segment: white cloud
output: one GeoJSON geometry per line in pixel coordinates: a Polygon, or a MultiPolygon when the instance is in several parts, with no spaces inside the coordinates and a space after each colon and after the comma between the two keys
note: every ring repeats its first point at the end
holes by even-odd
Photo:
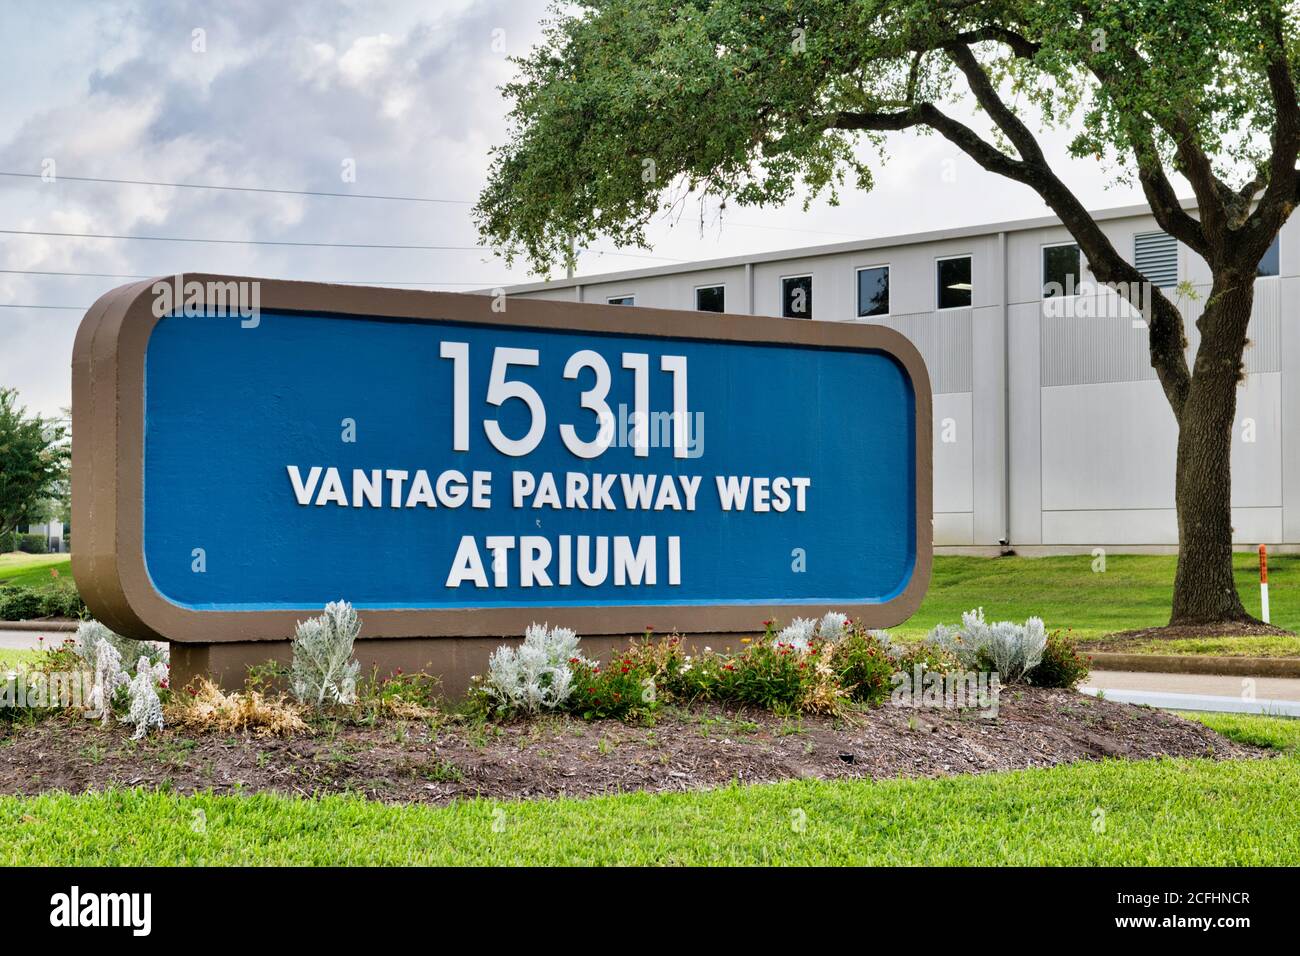
{"type": "MultiPolygon", "coordinates": [[[[0,125],[0,170],[39,172],[42,158],[53,157],[60,175],[261,186],[474,200],[484,181],[488,148],[504,139],[506,107],[497,89],[513,72],[506,56],[523,53],[537,38],[546,0],[462,0],[434,5],[418,0],[323,0],[305,5],[254,0],[97,3],[50,18],[41,2],[5,3],[0,30],[28,41],[0,65],[0,83],[13,92],[0,125]],[[356,183],[340,178],[346,160],[355,162],[356,183]],[[193,30],[204,30],[205,52],[193,51],[193,30]]],[[[319,241],[471,245],[477,241],[467,206],[359,200],[0,178],[4,228],[107,233],[319,241]]],[[[737,209],[701,235],[694,212],[653,227],[654,254],[686,260],[826,242],[848,235],[879,235],[1042,213],[1042,204],[1027,189],[983,173],[938,137],[901,136],[891,141],[893,156],[870,195],[848,192],[839,208],[737,209]],[[956,178],[941,175],[949,161],[956,178]]],[[[526,279],[483,252],[423,252],[186,244],[11,236],[0,239],[0,268],[153,274],[196,270],[346,281],[498,282],[526,279]]],[[[68,401],[68,353],[78,314],[0,309],[0,382],[19,386],[28,404],[50,413],[68,401]]],[[[0,275],[3,302],[84,306],[123,280],[0,275]]],[[[1095,165],[1075,162],[1067,177],[1091,204],[1129,202],[1131,194],[1106,195],[1095,165]]],[[[599,273],[653,262],[585,255],[581,271],[599,273]]]]}

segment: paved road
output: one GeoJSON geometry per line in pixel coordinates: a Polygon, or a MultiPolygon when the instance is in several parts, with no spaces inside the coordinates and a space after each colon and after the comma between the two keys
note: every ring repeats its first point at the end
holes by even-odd
{"type": "Polygon", "coordinates": [[[39,638],[45,636],[45,646],[57,646],[65,638],[72,637],[72,632],[56,630],[43,631],[17,630],[5,629],[0,622],[0,648],[11,649],[37,648],[41,646],[39,638]]]}

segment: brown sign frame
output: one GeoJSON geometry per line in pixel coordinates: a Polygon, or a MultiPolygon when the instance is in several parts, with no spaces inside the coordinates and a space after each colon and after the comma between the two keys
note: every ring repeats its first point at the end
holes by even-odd
{"type": "MultiPolygon", "coordinates": [[[[842,611],[874,628],[899,624],[917,609],[929,583],[932,553],[932,402],[929,376],[919,352],[902,334],[882,326],[515,298],[501,311],[493,311],[494,296],[349,286],[194,273],[183,276],[186,283],[258,282],[262,312],[296,312],[417,322],[467,323],[581,332],[623,332],[654,337],[883,351],[901,363],[914,388],[916,419],[916,568],[906,589],[889,602],[822,607],[803,604],[683,606],[666,605],[370,610],[364,613],[363,638],[516,636],[532,620],[561,623],[584,635],[632,634],[648,628],[694,634],[753,632],[764,619],[842,611]]],[[[286,639],[297,621],[320,610],[195,611],[169,602],[152,586],[143,554],[144,356],[157,317],[153,311],[155,282],[175,283],[177,277],[162,276],[110,290],[88,310],[77,332],[73,353],[73,520],[77,541],[72,560],[75,579],[91,612],[117,632],[134,637],[201,643],[286,639]]]]}

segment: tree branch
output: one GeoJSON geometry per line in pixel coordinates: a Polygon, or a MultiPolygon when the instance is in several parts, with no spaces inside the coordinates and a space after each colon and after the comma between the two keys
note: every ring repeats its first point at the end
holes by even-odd
{"type": "MultiPolygon", "coordinates": [[[[967,46],[950,47],[947,51],[966,78],[979,104],[1014,144],[1024,160],[1015,164],[1013,173],[1002,173],[1033,187],[1065,225],[1080,246],[1097,280],[1112,284],[1134,307],[1150,309],[1149,335],[1151,360],[1176,417],[1180,415],[1190,387],[1191,376],[1184,349],[1184,329],[1181,315],[1160,290],[1149,285],[1139,271],[1121,256],[1084,206],[1050,168],[1033,133],[1003,101],[979,62],[967,46]],[[1150,302],[1142,302],[1143,288],[1148,290],[1150,302]]],[[[1172,197],[1172,187],[1165,181],[1168,197],[1172,197]]],[[[1159,188],[1163,173],[1152,184],[1159,188]]],[[[1004,161],[1011,159],[995,150],[1004,161]]],[[[987,170],[999,171],[981,162],[987,170]]]]}
{"type": "Polygon", "coordinates": [[[966,45],[977,42],[994,41],[1007,45],[1018,58],[1031,59],[1041,50],[1041,45],[1006,27],[995,25],[990,25],[959,36],[958,41],[966,45]]]}
{"type": "MultiPolygon", "coordinates": [[[[1036,191],[1061,220],[1083,251],[1095,277],[1149,315],[1150,358],[1176,417],[1180,417],[1190,388],[1191,374],[1186,359],[1183,317],[1161,290],[1150,285],[1137,268],[1122,257],[1084,206],[1052,171],[1033,133],[1004,101],[968,45],[953,42],[943,49],[965,76],[978,103],[1015,146],[1020,158],[1013,157],[992,145],[971,128],[944,113],[932,103],[918,103],[903,111],[885,112],[840,111],[821,118],[824,127],[850,130],[895,131],[921,126],[933,128],[985,169],[1028,186],[1036,191]]],[[[1200,223],[1182,209],[1155,152],[1153,139],[1140,148],[1151,149],[1142,180],[1163,227],[1199,251],[1207,245],[1200,223]]]]}
{"type": "MultiPolygon", "coordinates": [[[[1300,152],[1300,107],[1289,62],[1281,23],[1274,10],[1263,13],[1272,44],[1267,74],[1275,115],[1271,154],[1267,170],[1267,184],[1255,210],[1245,221],[1243,231],[1247,233],[1250,252],[1262,255],[1295,206],[1300,186],[1300,178],[1295,165],[1300,152]]],[[[1262,169],[1254,182],[1264,177],[1266,173],[1262,169]]]]}
{"type": "Polygon", "coordinates": [[[1153,138],[1148,130],[1134,123],[1128,134],[1138,169],[1140,183],[1157,222],[1165,232],[1173,236],[1203,257],[1208,256],[1208,243],[1201,222],[1185,211],[1165,171],[1153,138]]]}
{"type": "Polygon", "coordinates": [[[1001,99],[984,69],[967,45],[953,44],[944,50],[966,77],[968,83],[978,102],[1016,147],[1022,159],[1028,163],[1046,165],[1044,154],[1031,131],[1001,99]]]}
{"type": "MultiPolygon", "coordinates": [[[[1127,127],[1144,192],[1161,228],[1182,241],[1208,261],[1222,253],[1222,243],[1211,241],[1211,236],[1221,237],[1227,221],[1227,194],[1232,192],[1213,172],[1210,162],[1196,140],[1195,133],[1180,114],[1172,117],[1152,115],[1151,120],[1174,141],[1182,173],[1192,185],[1200,212],[1199,220],[1187,214],[1182,208],[1164,170],[1152,132],[1141,127],[1142,117],[1136,117],[1127,127]]],[[[1116,83],[1116,73],[1105,65],[1110,60],[1116,60],[1119,69],[1135,74],[1145,72],[1146,62],[1136,50],[1120,43],[1113,30],[1108,32],[1108,44],[1105,57],[1095,56],[1088,59],[1088,68],[1102,86],[1116,83]]],[[[1097,26],[1095,20],[1085,16],[1084,28],[1097,26]]]]}

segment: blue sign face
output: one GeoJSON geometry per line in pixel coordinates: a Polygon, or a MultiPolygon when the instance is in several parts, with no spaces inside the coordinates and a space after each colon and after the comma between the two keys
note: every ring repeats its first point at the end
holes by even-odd
{"type": "Polygon", "coordinates": [[[201,612],[311,609],[342,598],[362,609],[531,608],[681,605],[859,605],[889,602],[908,586],[918,565],[917,398],[909,374],[894,356],[879,350],[481,324],[265,311],[255,325],[232,318],[166,315],[151,329],[144,352],[143,560],[153,587],[169,603],[201,612]]]}

